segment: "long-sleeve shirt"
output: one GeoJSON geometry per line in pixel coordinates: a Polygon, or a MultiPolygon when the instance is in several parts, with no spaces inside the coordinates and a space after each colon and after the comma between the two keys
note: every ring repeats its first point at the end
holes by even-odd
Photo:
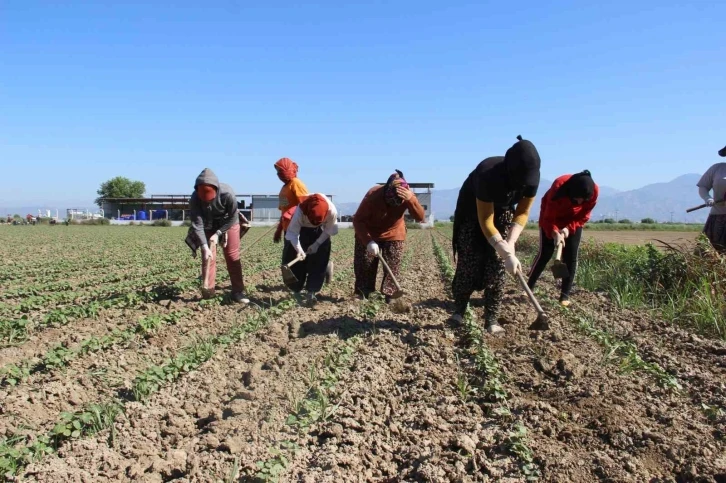
{"type": "Polygon", "coordinates": [[[315,228],[318,226],[322,226],[323,230],[322,233],[316,241],[319,245],[323,243],[332,236],[336,235],[339,229],[337,221],[338,217],[336,208],[330,199],[324,197],[328,205],[328,210],[325,218],[322,224],[320,225],[313,225],[298,206],[294,213],[287,229],[285,237],[295,248],[299,252],[303,251],[299,240],[300,236],[300,232],[302,228],[315,228]]]}
{"type": "Polygon", "coordinates": [[[697,184],[700,189],[699,192],[704,201],[711,197],[709,192],[713,190],[713,198],[715,202],[721,202],[713,206],[710,211],[710,215],[722,215],[726,214],[726,180],[726,163],[716,163],[706,171],[697,184]]]}
{"type": "Polygon", "coordinates": [[[560,231],[565,227],[570,234],[582,227],[589,221],[592,210],[596,204],[599,192],[597,184],[594,185],[593,195],[590,200],[586,200],[580,205],[573,204],[571,200],[565,196],[558,199],[553,199],[559,189],[572,175],[568,174],[559,177],[555,180],[549,190],[546,192],[541,201],[539,225],[549,239],[555,230],[560,231]]]}
{"type": "Polygon", "coordinates": [[[300,179],[296,177],[291,180],[283,186],[279,194],[279,209],[283,215],[281,218],[282,229],[287,230],[290,221],[284,217],[285,212],[294,207],[299,206],[301,197],[309,194],[306,186],[300,179]]]}
{"type": "Polygon", "coordinates": [[[385,201],[384,186],[375,186],[367,192],[353,218],[353,224],[356,237],[364,246],[373,241],[402,241],[406,239],[406,229],[404,219],[404,215],[406,211],[418,222],[423,222],[425,218],[425,210],[420,204],[415,195],[409,200],[398,206],[390,206],[385,201]]]}
{"type": "Polygon", "coordinates": [[[198,176],[195,187],[199,184],[208,184],[217,188],[217,196],[209,203],[203,203],[199,198],[195,190],[190,199],[190,210],[192,226],[196,234],[201,246],[207,245],[207,241],[205,231],[215,231],[219,237],[227,232],[232,226],[239,223],[238,208],[235,193],[231,186],[219,182],[217,177],[211,169],[206,169],[198,176]]]}

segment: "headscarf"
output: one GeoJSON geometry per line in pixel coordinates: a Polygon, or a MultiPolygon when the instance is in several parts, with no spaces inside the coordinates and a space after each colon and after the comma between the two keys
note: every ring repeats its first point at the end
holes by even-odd
{"type": "Polygon", "coordinates": [[[576,198],[583,198],[585,201],[591,199],[594,193],[594,187],[595,183],[592,179],[591,174],[588,169],[573,175],[558,189],[552,199],[554,200],[566,197],[572,201],[576,198]]]}
{"type": "Polygon", "coordinates": [[[396,188],[400,187],[408,189],[409,185],[405,179],[403,174],[400,170],[396,170],[388,179],[384,187],[384,198],[386,203],[391,206],[399,206],[403,203],[403,199],[399,197],[396,188]]]}
{"type": "Polygon", "coordinates": [[[295,162],[288,158],[281,158],[274,165],[278,172],[278,176],[284,183],[288,183],[297,176],[298,172],[298,166],[295,162]]]}
{"type": "Polygon", "coordinates": [[[200,184],[196,186],[196,191],[199,199],[206,203],[210,203],[214,200],[216,196],[217,190],[214,185],[206,184],[200,184]]]}
{"type": "Polygon", "coordinates": [[[308,219],[310,223],[316,226],[320,225],[324,222],[328,212],[328,203],[324,196],[319,194],[313,194],[305,198],[299,206],[303,213],[308,219]]]}
{"type": "Polygon", "coordinates": [[[719,156],[724,157],[726,157],[726,145],[725,147],[718,151],[719,156]]]}
{"type": "Polygon", "coordinates": [[[540,167],[541,161],[537,149],[531,141],[523,139],[521,135],[517,136],[518,141],[513,146],[509,148],[505,154],[504,164],[506,166],[510,189],[520,189],[523,187],[527,187],[536,189],[539,185],[540,177],[540,167]]]}

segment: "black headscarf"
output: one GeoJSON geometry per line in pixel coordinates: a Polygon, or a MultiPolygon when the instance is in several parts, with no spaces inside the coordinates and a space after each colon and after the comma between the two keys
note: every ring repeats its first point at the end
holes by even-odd
{"type": "Polygon", "coordinates": [[[718,154],[722,157],[726,157],[726,145],[725,147],[718,151],[718,154]]]}
{"type": "Polygon", "coordinates": [[[537,149],[531,141],[523,139],[521,135],[517,136],[518,141],[506,151],[504,163],[507,170],[507,174],[511,189],[516,190],[526,187],[535,188],[535,193],[540,181],[540,167],[541,161],[537,149]]]}
{"type": "Polygon", "coordinates": [[[591,199],[594,194],[594,187],[595,183],[592,179],[591,174],[588,169],[573,175],[558,189],[552,199],[555,200],[565,197],[573,200],[576,198],[583,198],[585,201],[591,199]]]}

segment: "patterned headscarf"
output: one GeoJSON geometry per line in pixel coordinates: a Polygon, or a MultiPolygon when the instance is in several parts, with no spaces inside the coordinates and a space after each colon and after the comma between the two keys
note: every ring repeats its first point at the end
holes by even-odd
{"type": "Polygon", "coordinates": [[[274,165],[278,172],[278,176],[284,183],[288,183],[297,176],[298,172],[298,166],[295,162],[288,158],[281,158],[274,165]]]}
{"type": "Polygon", "coordinates": [[[315,194],[306,197],[299,206],[303,213],[308,219],[310,223],[316,226],[320,225],[324,222],[328,212],[329,207],[327,201],[323,195],[315,194]]]}
{"type": "Polygon", "coordinates": [[[403,199],[399,197],[399,196],[395,188],[400,187],[408,189],[409,185],[405,179],[403,174],[400,170],[396,170],[388,179],[384,187],[384,198],[387,204],[393,206],[399,206],[403,203],[403,199]]]}

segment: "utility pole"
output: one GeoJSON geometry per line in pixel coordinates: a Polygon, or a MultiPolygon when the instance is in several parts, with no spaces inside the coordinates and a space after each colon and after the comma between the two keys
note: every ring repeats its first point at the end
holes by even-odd
{"type": "Polygon", "coordinates": [[[670,211],[670,223],[673,224],[673,219],[674,211],[670,211]]]}
{"type": "Polygon", "coordinates": [[[617,224],[619,220],[618,219],[618,215],[619,211],[617,208],[615,211],[615,220],[617,224]]]}

